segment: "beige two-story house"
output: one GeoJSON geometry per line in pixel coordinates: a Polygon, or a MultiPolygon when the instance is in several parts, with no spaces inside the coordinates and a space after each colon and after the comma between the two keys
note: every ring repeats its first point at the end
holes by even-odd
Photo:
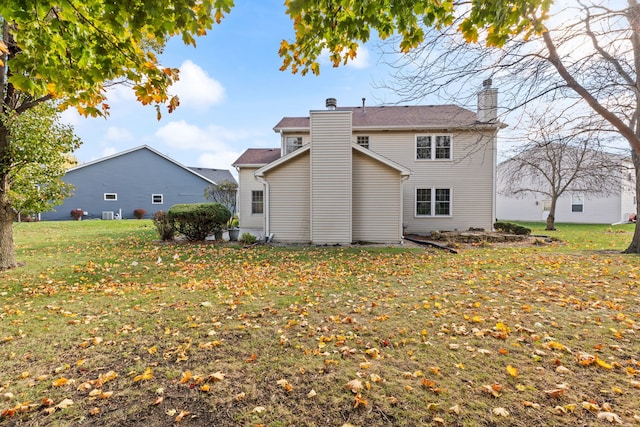
{"type": "Polygon", "coordinates": [[[234,162],[239,174],[239,213],[241,227],[259,229],[275,241],[322,244],[348,244],[356,242],[396,243],[401,241],[404,233],[426,234],[434,230],[465,230],[471,227],[491,229],[495,216],[496,135],[502,125],[497,119],[497,92],[488,80],[478,96],[478,113],[453,105],[425,106],[393,106],[371,107],[364,105],[356,107],[340,107],[334,98],[327,99],[327,110],[312,110],[308,117],[284,117],[273,129],[281,135],[281,147],[271,149],[249,149],[234,162]]]}

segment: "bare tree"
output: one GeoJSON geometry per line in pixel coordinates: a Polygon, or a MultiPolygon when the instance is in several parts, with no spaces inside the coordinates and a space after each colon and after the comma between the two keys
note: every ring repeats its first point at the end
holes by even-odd
{"type": "Polygon", "coordinates": [[[205,198],[214,202],[224,205],[232,214],[230,221],[234,218],[237,207],[237,194],[238,184],[232,181],[226,180],[216,184],[205,188],[204,193],[205,198]]]}
{"type": "Polygon", "coordinates": [[[512,157],[498,166],[499,171],[498,176],[501,194],[516,197],[537,194],[549,199],[551,203],[546,226],[546,230],[555,230],[555,217],[557,201],[564,194],[589,195],[603,195],[613,191],[621,183],[623,168],[623,157],[605,150],[606,137],[602,137],[595,126],[582,126],[576,127],[562,118],[556,118],[547,114],[542,114],[538,116],[530,115],[526,143],[520,145],[515,149],[512,157]]]}
{"type": "MultiPolygon", "coordinates": [[[[501,48],[488,48],[480,44],[468,44],[455,30],[456,24],[441,30],[425,29],[427,36],[420,48],[399,57],[395,45],[388,62],[397,70],[390,82],[383,82],[378,85],[393,88],[405,100],[414,101],[433,96],[470,105],[473,98],[472,88],[477,87],[478,81],[491,77],[501,90],[501,110],[503,121],[517,123],[520,115],[532,105],[542,103],[555,105],[557,116],[575,119],[598,117],[605,123],[600,130],[614,132],[623,137],[628,144],[636,171],[636,200],[640,209],[640,78],[637,71],[640,66],[640,5],[637,0],[616,1],[602,0],[577,0],[573,2],[556,2],[550,20],[544,21],[533,9],[528,17],[534,22],[545,26],[541,34],[511,39],[501,48]]],[[[637,227],[626,253],[640,253],[640,223],[637,227]]],[[[487,36],[480,33],[480,39],[487,36]]]]}

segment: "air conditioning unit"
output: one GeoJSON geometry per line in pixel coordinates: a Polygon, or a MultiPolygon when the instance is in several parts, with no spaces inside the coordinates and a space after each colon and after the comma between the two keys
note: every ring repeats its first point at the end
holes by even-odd
{"type": "Polygon", "coordinates": [[[102,214],[102,220],[113,220],[114,218],[114,212],[112,211],[103,211],[102,214]]]}

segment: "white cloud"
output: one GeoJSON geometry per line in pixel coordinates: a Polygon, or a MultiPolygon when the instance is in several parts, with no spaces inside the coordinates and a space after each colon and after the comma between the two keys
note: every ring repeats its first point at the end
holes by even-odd
{"type": "Polygon", "coordinates": [[[156,142],[161,143],[173,149],[186,150],[197,153],[197,166],[211,168],[232,169],[230,165],[238,158],[246,146],[253,146],[256,140],[265,136],[258,132],[251,132],[242,130],[238,131],[224,128],[216,125],[210,125],[204,128],[182,121],[169,122],[155,132],[156,142]]]}
{"type": "Polygon", "coordinates": [[[109,141],[120,142],[124,142],[133,140],[132,134],[126,129],[118,127],[110,126],[107,130],[105,137],[104,135],[104,140],[109,141]]]}
{"type": "Polygon", "coordinates": [[[162,142],[170,147],[187,150],[202,150],[206,151],[215,150],[223,150],[227,148],[227,144],[235,142],[254,138],[261,135],[243,130],[239,131],[227,129],[216,125],[210,125],[205,128],[190,124],[183,120],[168,123],[156,131],[155,136],[162,142]]]}
{"type": "Polygon", "coordinates": [[[181,106],[201,110],[206,109],[212,105],[222,102],[224,98],[224,88],[218,81],[212,78],[199,66],[191,61],[187,60],[180,66],[180,79],[172,85],[170,92],[179,96],[181,106]]]}

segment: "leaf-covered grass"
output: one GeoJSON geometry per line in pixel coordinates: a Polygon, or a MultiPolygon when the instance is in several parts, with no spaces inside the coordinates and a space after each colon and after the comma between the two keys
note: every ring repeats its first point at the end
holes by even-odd
{"type": "Polygon", "coordinates": [[[575,426],[640,422],[640,263],[638,257],[619,254],[631,239],[632,226],[557,225],[559,231],[545,232],[543,223],[525,224],[537,234],[556,237],[560,241],[532,245],[461,247],[458,254],[419,247],[359,247],[341,248],[249,246],[222,244],[161,244],[150,220],[24,223],[15,227],[18,259],[25,265],[0,275],[0,425],[137,425],[296,426],[447,425],[575,426]]]}

